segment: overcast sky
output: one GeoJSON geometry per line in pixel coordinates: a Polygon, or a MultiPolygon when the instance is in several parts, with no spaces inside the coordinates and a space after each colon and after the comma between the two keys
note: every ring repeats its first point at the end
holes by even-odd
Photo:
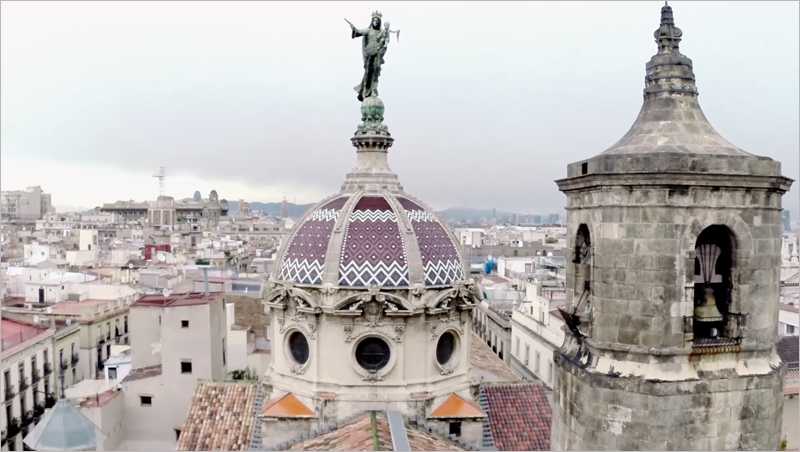
{"type": "MultiPolygon", "coordinates": [[[[659,23],[661,2],[286,2],[2,2],[1,187],[3,191],[38,184],[53,195],[54,205],[90,207],[120,199],[155,199],[158,182],[151,177],[161,165],[167,167],[167,193],[182,199],[199,189],[205,197],[212,188],[228,200],[277,201],[286,195],[290,201],[313,202],[337,191],[356,158],[349,140],[361,118],[354,88],[362,76],[360,40],[352,40],[344,17],[364,28],[376,8],[402,34],[389,46],[379,88],[386,107],[386,123],[396,140],[388,158],[406,190],[437,208],[474,207],[531,213],[560,211],[566,203],[553,180],[566,176],[566,164],[601,153],[626,133],[641,107],[646,62],[657,50],[652,36],[659,23]]],[[[672,2],[677,25],[684,31],[681,52],[693,59],[701,105],[710,122],[727,140],[747,151],[781,160],[785,176],[798,180],[800,123],[798,2],[680,2],[672,2]]],[[[797,219],[798,185],[783,201],[797,219]]]]}

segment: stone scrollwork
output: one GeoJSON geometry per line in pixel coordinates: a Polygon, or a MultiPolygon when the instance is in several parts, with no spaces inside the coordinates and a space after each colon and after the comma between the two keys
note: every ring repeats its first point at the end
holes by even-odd
{"type": "Polygon", "coordinates": [[[320,292],[325,295],[332,295],[334,294],[338,291],[338,287],[337,287],[330,283],[326,283],[321,287],[320,292]]]}
{"type": "Polygon", "coordinates": [[[425,294],[426,290],[426,289],[424,285],[419,283],[415,283],[411,288],[411,295],[417,297],[421,297],[425,294]]]}
{"type": "Polygon", "coordinates": [[[437,330],[438,324],[436,323],[430,323],[429,327],[430,329],[431,335],[431,339],[436,339],[437,335],[437,330]]]}
{"type": "Polygon", "coordinates": [[[449,366],[442,366],[440,371],[440,375],[447,376],[445,375],[449,375],[453,373],[455,369],[453,367],[449,366]]]}
{"type": "Polygon", "coordinates": [[[353,332],[353,325],[343,325],[343,330],[345,334],[345,342],[351,342],[353,338],[352,334],[353,332]]]}
{"type": "Polygon", "coordinates": [[[316,323],[308,323],[309,337],[309,339],[315,339],[315,334],[317,326],[316,323]]]}
{"type": "Polygon", "coordinates": [[[362,381],[373,383],[379,382],[384,380],[384,376],[377,373],[369,373],[362,376],[362,381]]]}
{"type": "Polygon", "coordinates": [[[303,375],[305,371],[305,367],[297,364],[292,364],[290,367],[290,372],[297,375],[303,375]]]}
{"type": "Polygon", "coordinates": [[[402,338],[404,331],[404,325],[395,325],[394,329],[395,333],[395,335],[394,340],[399,343],[402,342],[402,338]]]}

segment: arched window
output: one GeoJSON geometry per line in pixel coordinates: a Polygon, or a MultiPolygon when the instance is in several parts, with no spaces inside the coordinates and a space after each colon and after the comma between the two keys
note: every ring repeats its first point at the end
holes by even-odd
{"type": "Polygon", "coordinates": [[[588,322],[591,310],[591,291],[592,269],[592,244],[589,230],[586,224],[581,224],[578,229],[575,242],[574,255],[572,262],[574,266],[574,313],[580,317],[582,322],[588,322]]]}
{"type": "Polygon", "coordinates": [[[693,333],[696,345],[710,339],[717,340],[734,339],[728,325],[730,318],[730,306],[732,298],[732,274],[735,246],[735,239],[730,229],[722,225],[712,225],[703,230],[697,239],[695,249],[693,333]]]}

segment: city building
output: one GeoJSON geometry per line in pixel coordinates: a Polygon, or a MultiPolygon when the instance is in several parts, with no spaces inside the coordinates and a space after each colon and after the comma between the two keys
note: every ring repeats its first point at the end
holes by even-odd
{"type": "Polygon", "coordinates": [[[220,218],[228,215],[228,204],[225,199],[219,200],[216,190],[211,190],[208,200],[194,201],[177,201],[171,196],[161,196],[155,201],[146,202],[124,201],[118,201],[114,203],[107,203],[96,209],[101,213],[116,213],[116,222],[125,223],[143,221],[148,221],[151,226],[172,226],[182,222],[197,223],[205,221],[209,226],[216,225],[220,218]]]}
{"type": "Polygon", "coordinates": [[[120,450],[173,450],[187,415],[198,379],[223,380],[227,378],[226,343],[227,326],[224,294],[220,292],[207,294],[194,292],[167,296],[159,295],[147,295],[140,298],[130,308],[131,329],[136,332],[131,338],[131,370],[120,382],[124,391],[123,414],[125,426],[120,450]]]}
{"type": "Polygon", "coordinates": [[[779,450],[784,402],[784,377],[786,370],[775,351],[778,340],[779,272],[773,266],[781,259],[781,198],[793,181],[781,175],[779,162],[740,150],[720,136],[707,121],[699,105],[692,60],[679,52],[682,32],[675,24],[671,6],[661,7],[661,23],[655,34],[658,50],[647,65],[643,106],[631,129],[617,143],[595,157],[568,165],[566,178],[555,181],[567,197],[569,249],[573,254],[567,267],[567,298],[565,343],[556,352],[551,446],[552,450],[779,450]]]}
{"type": "Polygon", "coordinates": [[[0,327],[2,331],[2,358],[1,362],[2,376],[3,408],[0,412],[0,426],[4,433],[3,438],[9,450],[23,450],[22,441],[34,424],[38,422],[44,414],[45,409],[55,405],[53,370],[53,336],[56,328],[43,328],[39,326],[3,318],[0,327]]]}
{"type": "Polygon", "coordinates": [[[53,210],[51,196],[52,195],[44,193],[40,186],[32,186],[25,190],[9,191],[4,191],[0,192],[0,215],[7,220],[23,220],[34,221],[42,218],[53,210]]]}
{"type": "Polygon", "coordinates": [[[560,313],[556,308],[563,300],[552,301],[543,297],[541,285],[529,283],[526,286],[526,294],[524,302],[511,314],[511,330],[510,367],[514,372],[530,381],[539,381],[552,389],[554,385],[554,366],[553,359],[554,353],[564,342],[564,321],[560,313]]]}

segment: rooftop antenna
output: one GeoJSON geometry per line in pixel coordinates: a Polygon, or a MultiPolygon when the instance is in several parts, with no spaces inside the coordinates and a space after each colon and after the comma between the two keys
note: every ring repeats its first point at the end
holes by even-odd
{"type": "Polygon", "coordinates": [[[159,172],[156,174],[151,177],[153,177],[158,179],[159,183],[158,182],[159,192],[159,196],[164,196],[165,194],[165,183],[166,175],[165,166],[164,168],[163,166],[159,168],[159,172]]]}

